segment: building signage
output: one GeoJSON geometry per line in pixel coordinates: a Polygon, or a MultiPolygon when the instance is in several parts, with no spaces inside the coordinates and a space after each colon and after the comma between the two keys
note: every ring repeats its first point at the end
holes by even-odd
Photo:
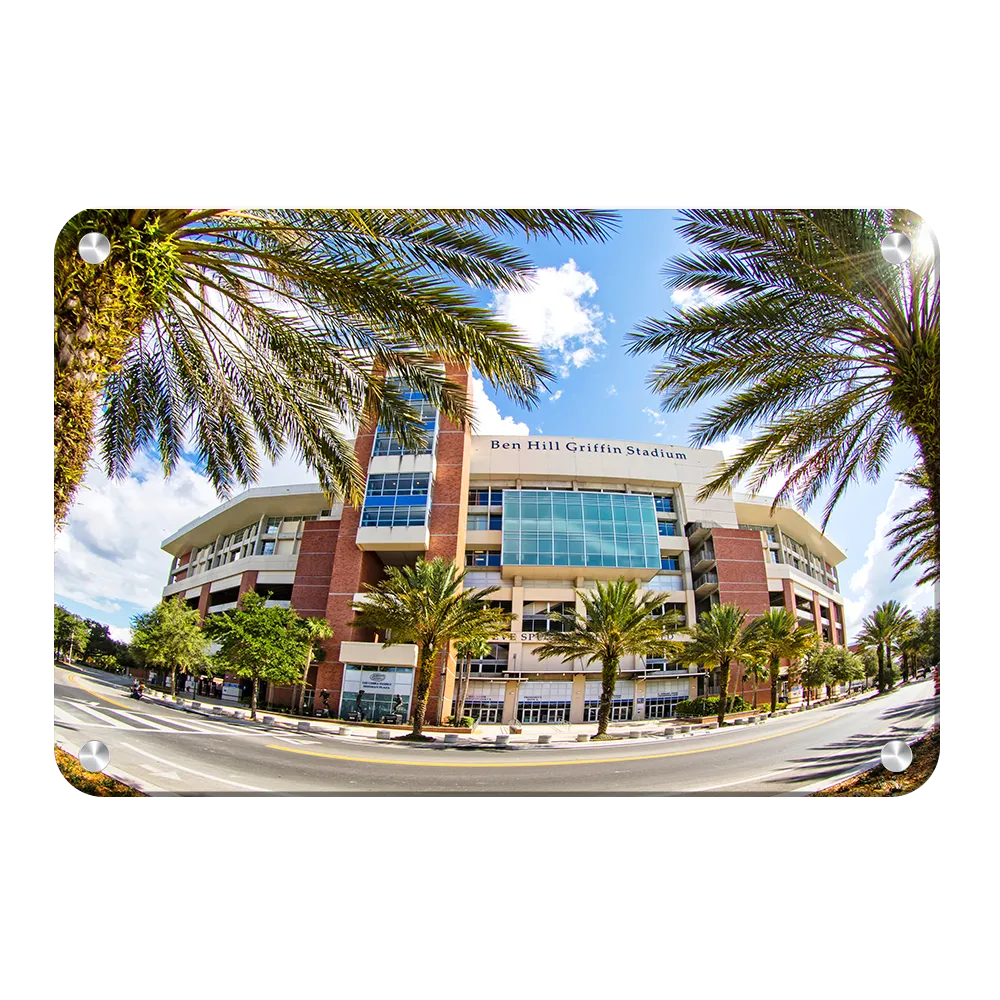
{"type": "Polygon", "coordinates": [[[557,451],[562,450],[572,453],[621,454],[632,456],[657,457],[661,458],[687,460],[686,453],[669,451],[659,447],[646,447],[639,445],[628,445],[623,447],[606,444],[602,442],[580,442],[572,440],[561,442],[557,440],[526,438],[523,444],[519,441],[502,441],[491,438],[491,450],[524,450],[557,451]]]}

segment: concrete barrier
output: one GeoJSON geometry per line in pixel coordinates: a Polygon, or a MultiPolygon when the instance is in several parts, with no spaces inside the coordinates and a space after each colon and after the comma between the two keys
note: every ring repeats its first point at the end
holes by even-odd
{"type": "Polygon", "coordinates": [[[270,725],[274,724],[275,720],[274,716],[268,715],[264,715],[262,718],[262,722],[266,725],[270,725]]]}
{"type": "Polygon", "coordinates": [[[351,735],[351,730],[346,726],[340,726],[338,729],[338,735],[351,735]]]}
{"type": "Polygon", "coordinates": [[[641,731],[630,731],[628,735],[629,739],[635,739],[639,738],[643,735],[641,731]]]}
{"type": "Polygon", "coordinates": [[[675,727],[675,733],[682,734],[689,734],[692,730],[692,725],[679,725],[675,727]]]}
{"type": "Polygon", "coordinates": [[[197,710],[202,708],[202,703],[195,701],[191,701],[190,706],[191,710],[197,710]]]}
{"type": "Polygon", "coordinates": [[[454,733],[445,734],[444,741],[447,744],[456,744],[458,740],[458,735],[454,733]]]}
{"type": "Polygon", "coordinates": [[[670,739],[674,738],[675,733],[673,729],[669,728],[664,729],[662,734],[666,739],[670,739]]]}
{"type": "Polygon", "coordinates": [[[391,739],[391,730],[377,730],[377,739],[391,739]]]}
{"type": "Polygon", "coordinates": [[[500,734],[495,737],[495,745],[507,745],[509,740],[509,735],[504,734],[500,734]]]}
{"type": "Polygon", "coordinates": [[[311,727],[310,722],[306,721],[299,721],[296,728],[300,731],[310,731],[311,727]]]}
{"type": "Polygon", "coordinates": [[[221,706],[213,706],[212,709],[213,714],[222,714],[222,710],[223,711],[221,706]]]}
{"type": "Polygon", "coordinates": [[[719,727],[719,722],[710,722],[705,724],[704,723],[704,728],[711,730],[718,729],[719,727]]]}
{"type": "Polygon", "coordinates": [[[575,737],[577,742],[587,742],[591,739],[589,734],[579,734],[575,737]]]}
{"type": "Polygon", "coordinates": [[[540,744],[549,744],[552,738],[551,734],[543,734],[538,736],[537,742],[540,744]]]}

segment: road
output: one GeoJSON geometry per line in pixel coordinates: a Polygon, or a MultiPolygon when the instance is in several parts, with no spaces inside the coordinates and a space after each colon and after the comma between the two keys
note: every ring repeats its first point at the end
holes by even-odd
{"type": "Polygon", "coordinates": [[[821,780],[832,782],[864,765],[877,762],[880,748],[890,739],[907,739],[938,720],[938,702],[931,679],[910,684],[880,697],[817,708],[809,712],[769,720],[764,726],[742,726],[685,738],[586,744],[566,748],[529,746],[492,748],[435,745],[431,747],[408,746],[395,742],[375,743],[317,733],[298,733],[197,716],[153,702],[129,700],[127,687],[106,678],[55,667],[55,736],[72,753],[90,739],[102,740],[109,748],[112,767],[137,777],[156,791],[188,795],[309,794],[737,794],[772,795],[800,791],[821,780]]]}

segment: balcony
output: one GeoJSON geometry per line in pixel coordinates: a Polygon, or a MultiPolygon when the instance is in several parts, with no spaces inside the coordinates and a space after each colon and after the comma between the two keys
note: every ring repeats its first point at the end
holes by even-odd
{"type": "Polygon", "coordinates": [[[356,539],[358,548],[368,551],[405,551],[420,552],[427,551],[429,544],[429,527],[422,526],[362,527],[358,529],[356,539]]]}
{"type": "Polygon", "coordinates": [[[715,571],[706,572],[695,578],[693,586],[696,596],[704,596],[718,589],[718,575],[715,571]]]}
{"type": "Polygon", "coordinates": [[[715,522],[709,522],[699,521],[697,522],[689,522],[685,527],[685,533],[689,541],[690,547],[693,548],[699,545],[709,537],[713,528],[718,526],[715,522]]]}
{"type": "Polygon", "coordinates": [[[711,546],[707,545],[697,552],[692,554],[692,563],[691,567],[693,575],[707,570],[715,564],[716,556],[714,550],[711,546]]]}

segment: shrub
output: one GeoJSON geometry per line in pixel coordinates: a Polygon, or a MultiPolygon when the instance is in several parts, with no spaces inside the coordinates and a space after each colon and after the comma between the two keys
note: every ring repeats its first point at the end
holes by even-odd
{"type": "MultiPolygon", "coordinates": [[[[682,717],[714,716],[718,714],[719,708],[719,697],[702,697],[679,702],[675,705],[675,715],[682,717]]],[[[728,701],[727,712],[740,712],[752,710],[752,705],[739,695],[730,695],[728,701]]]]}
{"type": "Polygon", "coordinates": [[[458,719],[454,716],[450,716],[447,721],[447,725],[452,726],[456,726],[468,728],[474,728],[476,724],[475,718],[471,716],[464,716],[458,719]]]}

